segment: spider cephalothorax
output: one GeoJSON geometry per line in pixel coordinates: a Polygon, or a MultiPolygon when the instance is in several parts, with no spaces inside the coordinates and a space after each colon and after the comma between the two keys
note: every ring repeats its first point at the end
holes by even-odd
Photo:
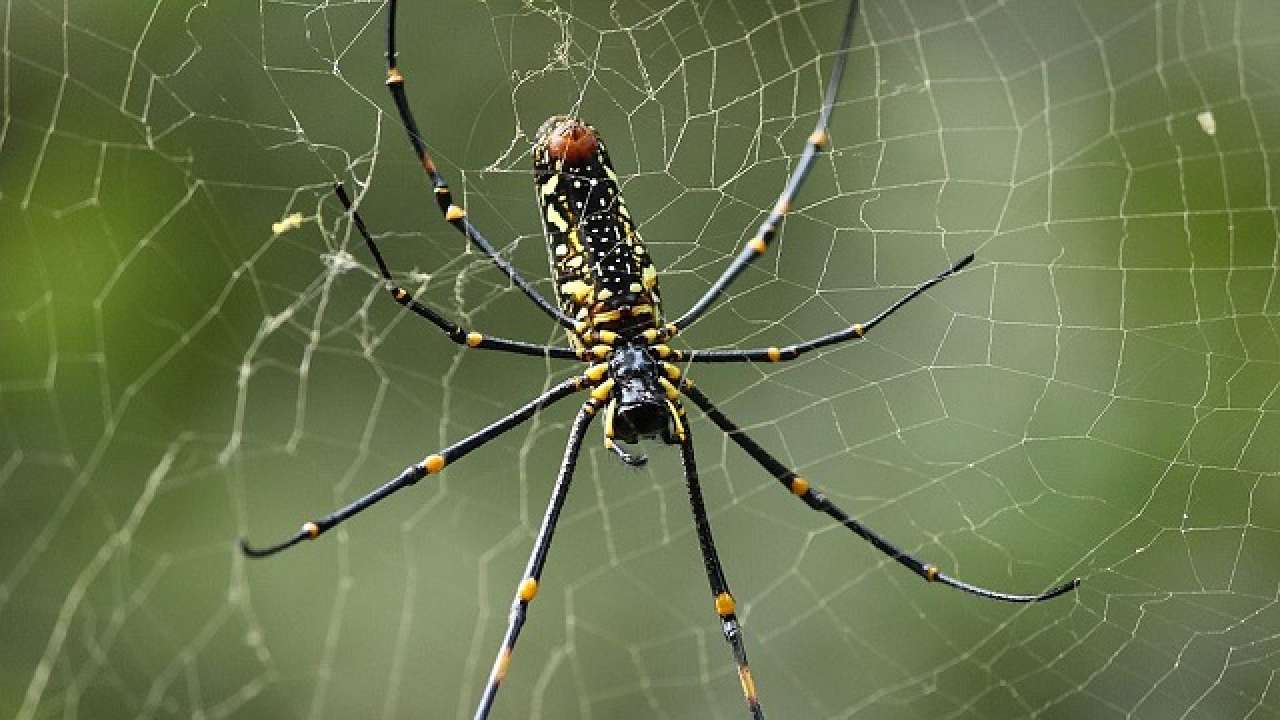
{"type": "Polygon", "coordinates": [[[609,375],[613,383],[612,397],[606,410],[605,425],[606,447],[615,452],[622,461],[632,465],[639,465],[645,463],[645,456],[629,453],[620,443],[635,443],[642,439],[659,439],[668,444],[679,444],[684,437],[682,410],[677,403],[678,391],[668,377],[679,374],[674,367],[658,361],[643,343],[629,343],[612,352],[608,359],[609,375]]]}
{"type": "Polygon", "coordinates": [[[774,207],[723,273],[685,313],[670,323],[662,317],[656,270],[624,204],[616,176],[603,142],[592,126],[567,116],[553,116],[540,127],[533,148],[535,178],[559,307],[551,303],[506,260],[468,219],[427,152],[406,96],[395,45],[397,0],[389,0],[387,83],[414,152],[431,181],[437,204],[446,221],[489,257],[528,298],[568,333],[570,348],[484,335],[452,322],[398,285],[372,236],[340,183],[335,190],[367,246],[392,297],[401,305],[432,323],[458,345],[553,359],[586,361],[590,365],[479,431],[406,467],[397,477],[335,512],[305,524],[290,539],[262,549],[242,541],[243,552],[255,558],[270,555],[319,535],[397,491],[422,480],[525,421],[544,408],[577,392],[590,391],[572,426],[556,482],[524,574],[517,585],[506,633],[475,713],[475,720],[487,719],[539,584],[588,425],[603,408],[606,444],[624,462],[637,466],[645,461],[620,445],[654,437],[679,446],[693,517],[716,613],[735,662],[742,692],[753,720],[764,719],[735,606],[718,554],[700,487],[691,432],[679,402],[682,396],[694,402],[712,422],[805,505],[839,523],[918,576],[984,598],[1014,602],[1039,602],[1075,589],[1078,578],[1037,594],[1012,594],[990,590],[958,580],[902,550],[848,514],[804,478],[764,449],[686,379],[675,363],[785,362],[822,347],[858,340],[907,303],[968,265],[974,256],[968,255],[869,319],[797,344],[741,349],[675,351],[667,341],[699,318],[749,264],[765,252],[776,235],[818,153],[828,146],[827,127],[851,42],[858,4],[849,0],[841,41],[817,123],[774,207]]]}
{"type": "Polygon", "coordinates": [[[615,422],[615,436],[624,441],[629,442],[661,436],[674,444],[674,435],[670,430],[667,414],[671,401],[662,385],[663,378],[658,364],[645,347],[638,345],[627,345],[615,351],[609,361],[611,377],[615,380],[614,392],[618,407],[615,422]]]}

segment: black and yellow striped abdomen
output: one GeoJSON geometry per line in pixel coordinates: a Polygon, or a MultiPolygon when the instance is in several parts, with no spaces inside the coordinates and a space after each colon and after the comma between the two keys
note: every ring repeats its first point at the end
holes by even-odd
{"type": "MultiPolygon", "coordinates": [[[[550,118],[539,131],[533,151],[535,176],[552,271],[561,308],[572,318],[586,324],[586,329],[631,333],[662,325],[657,273],[623,201],[608,154],[593,127],[571,118],[559,116],[550,118]]],[[[571,333],[570,340],[581,348],[582,338],[571,333]]]]}

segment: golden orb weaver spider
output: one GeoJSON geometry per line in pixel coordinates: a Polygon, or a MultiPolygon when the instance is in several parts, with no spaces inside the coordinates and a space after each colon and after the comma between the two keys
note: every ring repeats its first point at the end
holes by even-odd
{"type": "Polygon", "coordinates": [[[690,309],[671,323],[663,318],[656,271],[625,207],[605,144],[592,126],[569,116],[553,116],[539,128],[533,150],[534,171],[559,307],[554,306],[501,255],[454,201],[448,185],[429,155],[408,102],[396,52],[396,0],[388,0],[387,84],[411,145],[428,176],[444,219],[486,255],[528,298],[566,330],[570,346],[560,347],[490,336],[462,328],[396,285],[377,245],[341,183],[334,190],[375,261],[388,291],[398,304],[431,322],[453,341],[463,346],[548,358],[586,361],[589,367],[479,431],[407,467],[399,476],[324,518],[305,523],[290,539],[258,549],[242,539],[241,550],[250,557],[265,557],[318,536],[397,491],[414,484],[529,419],[537,411],[582,390],[590,395],[575,417],[551,497],[513,601],[507,629],[473,717],[487,719],[539,584],[585,434],[594,417],[603,410],[605,445],[626,465],[642,465],[646,459],[625,446],[648,438],[679,446],[689,499],[715,611],[737,667],[742,691],[752,719],[764,716],[748,661],[734,599],[719,559],[699,484],[690,431],[680,397],[691,399],[717,427],[809,508],[827,515],[921,578],[989,599],[1025,604],[1051,599],[1077,588],[1078,578],[1039,594],[1008,594],[963,582],[912,556],[843,511],[822,492],[770,454],[728,418],[670,362],[784,362],[811,350],[859,339],[907,303],[970,264],[972,253],[923,283],[867,321],[789,346],[726,350],[675,350],[666,342],[701,316],[738,275],[769,247],[818,154],[828,143],[828,125],[843,73],[858,12],[858,0],[850,0],[818,122],[772,211],[733,262],[690,309]]]}

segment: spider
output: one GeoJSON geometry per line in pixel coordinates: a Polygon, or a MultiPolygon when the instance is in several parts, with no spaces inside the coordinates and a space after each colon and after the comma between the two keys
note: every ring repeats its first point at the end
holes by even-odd
{"type": "Polygon", "coordinates": [[[568,346],[551,346],[486,335],[457,325],[395,283],[377,245],[341,183],[335,185],[336,194],[368,248],[393,300],[428,321],[459,345],[537,357],[585,361],[588,367],[479,431],[407,467],[396,478],[325,517],[304,523],[298,533],[275,545],[258,549],[241,539],[244,554],[263,558],[322,534],[401,489],[419,482],[529,419],[534,413],[580,391],[590,392],[572,424],[555,484],[522,578],[518,582],[505,635],[473,717],[488,718],[532,601],[536,596],[560,512],[565,502],[584,436],[596,415],[603,415],[605,446],[627,465],[642,465],[646,458],[628,446],[645,439],[678,446],[693,517],[716,615],[737,667],[741,688],[752,719],[765,717],[749,666],[735,601],[717,552],[699,483],[692,434],[680,397],[687,398],[779,483],[811,509],[827,515],[918,576],[983,598],[1018,603],[1038,602],[1062,595],[1079,586],[1078,578],[1036,595],[994,591],[961,581],[914,557],[843,511],[811,483],[778,460],[729,419],[682,372],[675,363],[785,362],[820,348],[859,339],[912,300],[971,263],[972,253],[918,286],[867,321],[785,347],[683,351],[671,348],[667,341],[700,317],[749,264],[766,252],[818,155],[829,143],[828,125],[844,70],[860,3],[850,0],[817,123],[775,206],[748,243],[696,304],[670,323],[662,314],[657,272],[621,197],[617,178],[601,137],[591,125],[569,116],[552,116],[538,130],[532,152],[534,175],[559,303],[554,306],[504,258],[467,217],[427,151],[406,95],[404,75],[397,65],[396,36],[397,0],[388,0],[387,83],[410,144],[428,176],[444,219],[491,259],[532,302],[567,331],[568,346]]]}

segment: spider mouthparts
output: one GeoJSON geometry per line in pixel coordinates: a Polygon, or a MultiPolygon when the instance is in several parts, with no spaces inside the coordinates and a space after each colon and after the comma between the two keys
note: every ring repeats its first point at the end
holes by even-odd
{"type": "Polygon", "coordinates": [[[632,467],[640,467],[646,464],[648,460],[647,456],[642,453],[637,453],[633,454],[624,448],[621,443],[615,440],[614,442],[608,444],[607,447],[625,464],[632,467]]]}

